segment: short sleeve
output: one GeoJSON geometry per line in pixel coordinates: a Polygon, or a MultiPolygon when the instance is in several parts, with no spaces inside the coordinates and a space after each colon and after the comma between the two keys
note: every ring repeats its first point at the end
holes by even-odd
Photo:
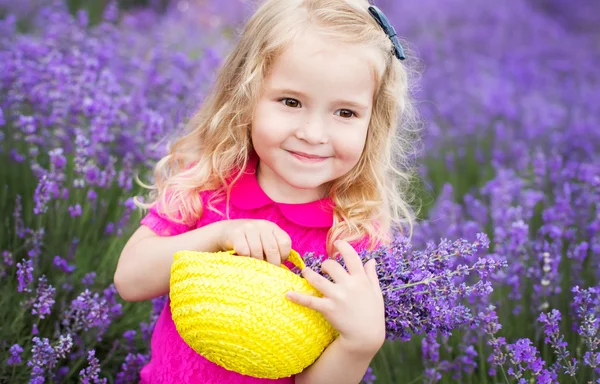
{"type": "Polygon", "coordinates": [[[160,236],[175,236],[189,231],[195,228],[192,226],[180,223],[179,223],[171,219],[161,211],[160,204],[156,204],[149,209],[149,212],[139,223],[149,228],[160,236]]]}

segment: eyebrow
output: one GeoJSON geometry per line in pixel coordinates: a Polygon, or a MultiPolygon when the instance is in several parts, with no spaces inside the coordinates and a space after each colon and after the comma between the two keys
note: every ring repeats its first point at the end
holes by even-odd
{"type": "MultiPolygon", "coordinates": [[[[359,102],[354,101],[350,100],[338,99],[333,101],[335,102],[333,103],[346,105],[350,107],[364,112],[364,111],[369,110],[367,106],[359,102]]],[[[282,94],[286,94],[297,97],[302,98],[306,98],[305,94],[299,91],[294,90],[287,88],[276,88],[271,90],[272,93],[282,94]]]]}

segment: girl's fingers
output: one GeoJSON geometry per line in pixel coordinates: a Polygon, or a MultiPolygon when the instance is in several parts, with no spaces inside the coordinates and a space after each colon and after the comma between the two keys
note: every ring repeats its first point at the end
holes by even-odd
{"type": "Polygon", "coordinates": [[[235,254],[239,255],[240,256],[250,256],[250,250],[246,239],[244,235],[242,233],[241,235],[235,238],[231,241],[232,245],[230,248],[234,250],[235,254]]]}
{"type": "Polygon", "coordinates": [[[249,247],[250,255],[252,257],[260,260],[264,260],[263,246],[261,241],[260,234],[257,229],[250,228],[245,231],[245,237],[249,247]]]}
{"type": "Polygon", "coordinates": [[[286,297],[291,301],[295,303],[322,313],[326,313],[329,307],[328,303],[328,299],[305,294],[294,291],[290,291],[286,293],[286,297]]]}
{"type": "Polygon", "coordinates": [[[335,247],[339,252],[344,260],[347,270],[350,275],[360,275],[365,273],[362,261],[353,247],[346,241],[339,240],[334,243],[335,247]]]}
{"type": "Polygon", "coordinates": [[[337,283],[342,281],[348,277],[348,272],[336,261],[332,259],[328,259],[323,262],[321,266],[321,270],[326,273],[337,283]]]}
{"type": "Polygon", "coordinates": [[[311,286],[312,286],[322,294],[327,297],[334,296],[335,284],[323,276],[311,269],[307,267],[302,270],[302,275],[311,286]]]}
{"type": "Polygon", "coordinates": [[[262,248],[268,262],[275,265],[279,266],[281,263],[281,258],[279,250],[279,246],[275,237],[274,233],[264,230],[260,232],[260,239],[262,244],[262,248]]]}
{"type": "Polygon", "coordinates": [[[291,239],[289,235],[279,227],[276,227],[273,231],[274,236],[276,240],[278,247],[278,251],[282,261],[288,258],[292,248],[291,239]]]}

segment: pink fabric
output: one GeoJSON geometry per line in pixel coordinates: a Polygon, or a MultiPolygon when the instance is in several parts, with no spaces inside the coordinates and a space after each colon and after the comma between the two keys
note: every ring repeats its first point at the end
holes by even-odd
{"type": "MultiPolygon", "coordinates": [[[[231,219],[245,218],[269,220],[277,224],[291,236],[293,248],[301,254],[311,252],[326,255],[326,236],[333,222],[332,210],[333,204],[329,198],[305,204],[286,204],[273,202],[261,188],[256,179],[255,172],[258,159],[253,156],[245,173],[232,189],[229,214],[231,219]]],[[[171,384],[175,383],[206,384],[219,384],[226,383],[249,384],[267,383],[288,384],[294,383],[293,377],[274,380],[253,378],[229,371],[207,360],[189,347],[178,334],[171,316],[169,302],[167,302],[158,319],[151,341],[152,360],[141,370],[141,384],[171,384]]],[[[174,223],[164,217],[154,208],[140,221],[161,236],[173,236],[225,218],[210,210],[205,210],[201,219],[193,226],[187,226],[174,223]]],[[[225,212],[225,201],[215,205],[218,210],[225,212]]],[[[203,192],[205,198],[211,192],[203,192]]]]}

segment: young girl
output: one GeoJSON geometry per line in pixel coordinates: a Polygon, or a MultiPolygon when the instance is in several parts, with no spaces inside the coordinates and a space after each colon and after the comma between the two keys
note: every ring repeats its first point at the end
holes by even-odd
{"type": "Polygon", "coordinates": [[[127,301],[145,300],[168,294],[172,255],[179,250],[216,251],[233,249],[237,255],[257,258],[278,265],[285,261],[291,249],[329,256],[322,266],[333,282],[306,268],[302,275],[325,296],[320,298],[290,292],[287,299],[321,312],[341,334],[314,363],[297,376],[276,380],[257,379],[223,369],[192,350],[177,333],[168,302],[157,321],[151,342],[152,359],[141,371],[141,383],[359,383],[385,338],[384,304],[373,262],[362,264],[356,252],[384,242],[392,224],[412,228],[412,215],[403,192],[409,179],[405,156],[417,116],[409,98],[407,69],[402,65],[403,53],[392,28],[388,28],[382,14],[365,0],[266,0],[249,21],[237,45],[218,74],[215,87],[189,125],[189,133],[177,140],[156,168],[153,200],[140,226],[123,249],[114,277],[118,293],[127,301]],[[346,260],[346,270],[333,257],[338,253],[346,260]]]}

